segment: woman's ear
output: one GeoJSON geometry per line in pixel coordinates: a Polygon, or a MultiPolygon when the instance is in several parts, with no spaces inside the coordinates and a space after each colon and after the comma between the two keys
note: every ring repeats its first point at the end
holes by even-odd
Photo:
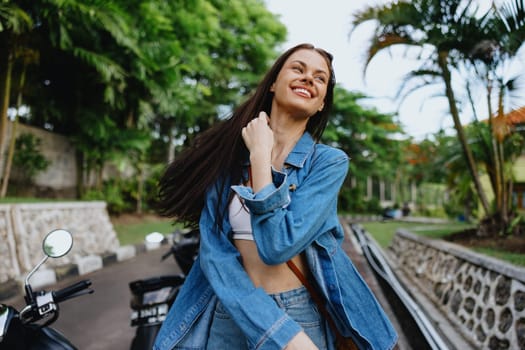
{"type": "Polygon", "coordinates": [[[324,105],[324,101],[320,107],[319,107],[318,111],[321,112],[323,110],[325,103],[324,105]]]}
{"type": "Polygon", "coordinates": [[[275,83],[272,83],[271,87],[270,85],[270,90],[268,91],[272,92],[275,92],[275,83]]]}

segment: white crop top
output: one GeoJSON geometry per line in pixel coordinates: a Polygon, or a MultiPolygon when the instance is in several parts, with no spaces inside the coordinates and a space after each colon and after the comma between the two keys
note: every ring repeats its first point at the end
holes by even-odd
{"type": "Polygon", "coordinates": [[[238,195],[235,194],[229,206],[229,219],[233,232],[232,239],[254,240],[251,225],[251,220],[249,210],[241,201],[238,195]]]}

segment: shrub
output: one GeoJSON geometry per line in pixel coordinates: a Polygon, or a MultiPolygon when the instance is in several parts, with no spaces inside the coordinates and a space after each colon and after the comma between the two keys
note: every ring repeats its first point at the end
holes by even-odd
{"type": "Polygon", "coordinates": [[[13,171],[17,176],[21,182],[31,183],[35,176],[40,172],[45,171],[50,164],[50,161],[43,156],[40,151],[41,139],[37,138],[34,134],[24,133],[18,136],[15,142],[15,152],[13,158],[13,171]]]}

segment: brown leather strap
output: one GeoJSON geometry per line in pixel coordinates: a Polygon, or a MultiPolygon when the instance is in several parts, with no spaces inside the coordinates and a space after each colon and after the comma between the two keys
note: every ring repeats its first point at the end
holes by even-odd
{"type": "Polygon", "coordinates": [[[299,269],[292,260],[288,260],[287,265],[302,283],[306,288],[309,292],[311,296],[313,301],[317,304],[318,309],[325,318],[335,335],[339,343],[346,340],[339,331],[336,326],[335,323],[328,312],[322,299],[315,289],[305,277],[299,269]]]}

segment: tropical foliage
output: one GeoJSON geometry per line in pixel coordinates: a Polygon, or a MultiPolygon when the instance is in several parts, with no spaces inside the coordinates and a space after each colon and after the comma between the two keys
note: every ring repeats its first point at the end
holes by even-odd
{"type": "Polygon", "coordinates": [[[402,133],[400,126],[395,121],[395,115],[381,113],[374,109],[365,107],[361,101],[368,97],[360,93],[353,93],[337,87],[334,97],[334,106],[330,123],[324,137],[325,142],[333,143],[344,150],[351,156],[353,161],[350,167],[351,172],[363,175],[391,177],[395,176],[396,167],[401,161],[401,149],[394,136],[402,133]]]}
{"type": "Polygon", "coordinates": [[[404,133],[396,121],[395,115],[381,113],[374,109],[365,107],[362,101],[368,97],[360,93],[347,91],[337,86],[334,95],[334,105],[331,118],[323,137],[324,142],[342,149],[351,157],[349,175],[342,190],[340,208],[348,212],[369,212],[378,213],[382,210],[377,199],[366,201],[366,182],[368,177],[372,177],[384,179],[394,179],[393,183],[397,187],[401,186],[405,162],[402,155],[405,142],[397,140],[404,133]]]}
{"type": "MultiPolygon", "coordinates": [[[[6,127],[9,107],[13,107],[13,97],[20,96],[30,112],[20,117],[25,123],[41,127],[70,137],[79,153],[78,175],[79,195],[83,194],[90,183],[89,174],[95,174],[95,189],[102,190],[102,168],[108,161],[131,164],[139,173],[148,157],[155,156],[162,162],[173,156],[173,147],[167,147],[174,140],[181,140],[204,128],[217,119],[219,109],[226,110],[248,92],[274,57],[277,45],[284,41],[285,27],[258,0],[244,1],[185,1],[125,0],[50,1],[42,2],[5,0],[0,2],[0,153],[4,164],[6,127]],[[23,60],[31,51],[38,60],[23,60]],[[26,74],[26,84],[19,83],[21,74],[26,74]]],[[[9,168],[4,166],[4,182],[9,178],[9,168]]]]}
{"type": "MultiPolygon", "coordinates": [[[[156,0],[52,0],[43,2],[2,0],[0,4],[0,89],[1,96],[0,155],[9,154],[4,152],[8,107],[16,110],[17,120],[67,136],[78,152],[78,196],[87,199],[105,199],[111,211],[118,212],[133,210],[139,211],[154,200],[156,178],[175,153],[197,133],[224,116],[251,91],[275,57],[277,48],[284,41],[286,29],[260,0],[176,0],[168,2],[156,0]],[[110,162],[122,171],[132,166],[135,177],[103,179],[103,169],[110,162]],[[19,113],[21,105],[29,109],[29,113],[19,113]]],[[[325,141],[345,149],[352,157],[351,177],[362,178],[369,174],[380,176],[395,174],[401,148],[390,138],[401,131],[394,123],[394,116],[382,114],[360,106],[359,101],[367,96],[337,88],[334,121],[327,129],[325,141]]],[[[356,207],[358,202],[350,193],[355,190],[349,182],[344,188],[346,208],[356,207]]],[[[4,184],[9,180],[9,167],[4,166],[4,184]]]]}
{"type": "Polygon", "coordinates": [[[511,110],[512,106],[506,98],[508,92],[517,86],[514,78],[508,78],[502,68],[512,61],[522,46],[525,38],[525,13],[523,0],[511,0],[494,3],[491,7],[483,9],[474,0],[415,0],[411,1],[398,1],[384,5],[370,6],[354,14],[353,23],[356,28],[366,22],[374,23],[375,33],[368,47],[366,65],[379,53],[398,46],[404,46],[412,49],[403,51],[403,55],[419,59],[420,66],[406,76],[405,83],[400,86],[399,94],[403,99],[413,92],[437,85],[441,90],[440,96],[445,96],[471,182],[486,217],[495,228],[494,232],[504,232],[509,225],[510,197],[508,193],[512,181],[504,164],[513,158],[505,156],[503,142],[509,134],[501,132],[505,113],[511,110]],[[496,196],[495,209],[489,204],[486,192],[481,183],[480,160],[475,158],[472,148],[472,141],[466,133],[460,118],[472,101],[468,99],[475,84],[482,82],[489,107],[487,114],[490,133],[477,140],[483,142],[490,155],[490,162],[484,164],[491,179],[492,189],[496,196]]]}

